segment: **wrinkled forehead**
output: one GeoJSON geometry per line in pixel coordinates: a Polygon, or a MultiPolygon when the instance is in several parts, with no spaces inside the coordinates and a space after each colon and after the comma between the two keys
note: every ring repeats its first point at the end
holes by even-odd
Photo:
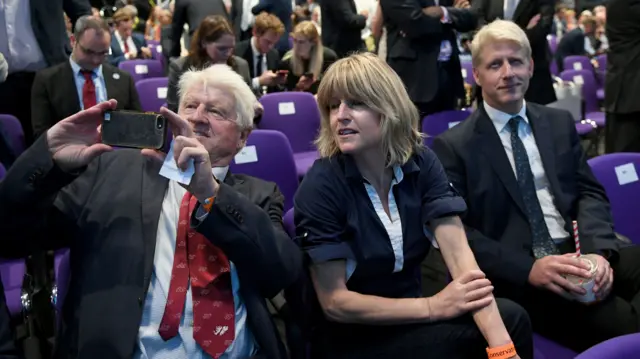
{"type": "Polygon", "coordinates": [[[213,106],[224,110],[229,114],[231,114],[235,107],[235,100],[233,94],[224,87],[213,84],[208,84],[203,81],[201,82],[196,82],[187,87],[181,99],[181,107],[184,105],[193,105],[197,106],[201,104],[208,106],[213,106]]]}

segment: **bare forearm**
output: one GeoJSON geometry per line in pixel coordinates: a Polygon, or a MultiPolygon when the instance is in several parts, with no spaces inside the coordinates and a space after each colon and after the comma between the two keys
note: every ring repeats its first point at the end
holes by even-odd
{"type": "MultiPolygon", "coordinates": [[[[435,234],[444,259],[453,278],[456,278],[466,272],[480,269],[468,244],[463,225],[458,217],[450,217],[436,221],[433,226],[435,229],[435,234]]],[[[494,347],[509,343],[511,340],[509,335],[500,316],[495,300],[493,300],[491,304],[473,313],[473,319],[487,341],[490,347],[494,347]]]]}
{"type": "Polygon", "coordinates": [[[345,291],[335,295],[331,303],[327,303],[324,307],[325,316],[330,320],[336,322],[381,325],[406,324],[411,323],[428,322],[430,317],[430,311],[426,298],[405,298],[399,299],[365,295],[349,291],[345,291]]]}

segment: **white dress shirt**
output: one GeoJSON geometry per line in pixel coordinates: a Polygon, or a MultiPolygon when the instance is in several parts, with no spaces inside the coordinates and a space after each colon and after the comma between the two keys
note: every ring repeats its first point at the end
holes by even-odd
{"type": "MultiPolygon", "coordinates": [[[[266,54],[260,53],[255,44],[256,39],[253,35],[250,40],[250,44],[252,52],[253,60],[253,74],[263,73],[267,71],[267,59],[266,54]],[[262,57],[262,68],[259,72],[258,63],[258,58],[262,57]]],[[[253,89],[260,89],[259,76],[255,76],[252,80],[252,85],[253,89]]]]}
{"type": "Polygon", "coordinates": [[[114,35],[119,44],[120,47],[126,58],[127,59],[135,59],[137,56],[137,47],[134,41],[133,40],[132,36],[129,36],[126,41],[128,47],[129,53],[133,54],[129,57],[125,51],[125,47],[124,44],[125,42],[117,31],[114,31],[114,35]]]}
{"type": "MultiPolygon", "coordinates": [[[[160,337],[158,331],[165,309],[172,273],[176,241],[180,205],[186,190],[175,181],[170,181],[162,204],[162,208],[159,220],[152,276],[149,288],[144,303],[143,313],[138,335],[137,348],[133,358],[142,359],[203,359],[211,357],[203,351],[193,338],[193,305],[190,283],[186,295],[186,301],[180,324],[178,334],[166,342],[160,337]]],[[[247,311],[240,294],[240,283],[234,263],[230,262],[230,268],[235,310],[235,339],[220,359],[235,359],[246,358],[256,354],[257,348],[254,338],[247,325],[247,311]]],[[[214,175],[222,181],[225,177],[229,167],[213,168],[214,175]]]]}
{"type": "Polygon", "coordinates": [[[254,25],[255,17],[252,12],[252,8],[258,4],[260,0],[243,0],[243,5],[241,21],[241,30],[246,31],[254,25]]]}
{"type": "MultiPolygon", "coordinates": [[[[94,83],[97,104],[108,100],[106,88],[105,81],[102,70],[102,64],[99,67],[93,70],[92,78],[94,83]]],[[[71,57],[69,60],[74,76],[74,80],[76,87],[80,108],[82,110],[84,110],[83,93],[83,88],[86,80],[84,76],[81,72],[81,68],[71,57]]]]}
{"type": "Polygon", "coordinates": [[[47,67],[46,61],[38,43],[32,28],[30,0],[0,0],[0,52],[5,56],[8,66],[8,73],[24,71],[29,71],[34,72],[47,67]]]}
{"type": "Polygon", "coordinates": [[[519,113],[514,116],[500,111],[491,107],[485,102],[484,107],[489,117],[493,123],[502,143],[514,173],[516,175],[515,163],[511,143],[511,133],[507,123],[512,117],[519,116],[525,120],[519,123],[518,134],[523,143],[526,150],[533,175],[537,196],[541,206],[545,221],[551,237],[555,240],[564,240],[569,238],[569,233],[564,229],[565,221],[555,206],[553,200],[553,195],[549,186],[549,182],[546,176],[541,157],[535,139],[533,132],[526,114],[526,103],[524,103],[519,113]]]}

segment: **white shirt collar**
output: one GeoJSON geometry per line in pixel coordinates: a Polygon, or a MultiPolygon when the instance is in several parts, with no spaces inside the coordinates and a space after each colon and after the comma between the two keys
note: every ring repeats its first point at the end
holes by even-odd
{"type": "Polygon", "coordinates": [[[252,36],[250,40],[250,43],[252,51],[253,57],[255,58],[259,56],[264,56],[264,54],[261,54],[259,50],[257,48],[255,44],[256,38],[255,36],[252,36]]]}
{"type": "Polygon", "coordinates": [[[496,109],[492,107],[485,102],[483,102],[484,108],[495,127],[497,132],[499,133],[504,130],[508,123],[510,119],[514,117],[519,116],[524,119],[525,123],[528,123],[528,119],[526,115],[526,103],[523,99],[523,104],[521,110],[516,114],[509,114],[496,109]]]}
{"type": "Polygon", "coordinates": [[[212,168],[212,172],[215,177],[218,181],[222,182],[225,180],[227,173],[228,175],[229,166],[225,166],[223,167],[214,167],[212,168]]]}

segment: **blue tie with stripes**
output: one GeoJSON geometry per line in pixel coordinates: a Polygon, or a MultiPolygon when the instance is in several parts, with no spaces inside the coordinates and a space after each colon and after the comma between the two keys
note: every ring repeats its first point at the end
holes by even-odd
{"type": "Polygon", "coordinates": [[[511,133],[511,142],[516,171],[517,180],[520,190],[532,233],[533,247],[533,253],[536,258],[541,258],[548,255],[559,254],[558,250],[550,235],[546,224],[541,206],[537,196],[534,178],[526,149],[518,134],[518,128],[520,123],[523,119],[519,115],[510,119],[508,123],[511,133]]]}

